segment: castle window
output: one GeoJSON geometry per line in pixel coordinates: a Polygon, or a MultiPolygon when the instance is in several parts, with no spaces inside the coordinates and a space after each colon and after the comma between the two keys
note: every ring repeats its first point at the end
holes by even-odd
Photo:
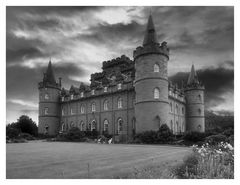
{"type": "Polygon", "coordinates": [[[178,115],[178,105],[176,103],[176,112],[178,115]]]}
{"type": "Polygon", "coordinates": [[[201,125],[198,125],[198,130],[201,131],[201,125]]]}
{"type": "Polygon", "coordinates": [[[170,110],[172,113],[172,102],[170,102],[170,110]]]}
{"type": "Polygon", "coordinates": [[[44,114],[47,115],[49,114],[49,108],[47,106],[44,110],[44,114]]]}
{"type": "Polygon", "coordinates": [[[46,101],[47,100],[49,99],[49,95],[46,93],[44,97],[45,97],[46,101]]]}
{"type": "Polygon", "coordinates": [[[94,119],[91,124],[91,131],[95,131],[96,129],[96,121],[94,119]]]}
{"type": "Polygon", "coordinates": [[[64,97],[61,98],[62,102],[64,101],[64,97]]]}
{"type": "Polygon", "coordinates": [[[83,114],[85,110],[84,109],[84,105],[81,105],[80,110],[81,113],[83,114]]]}
{"type": "Polygon", "coordinates": [[[159,99],[159,95],[160,93],[158,88],[155,88],[154,91],[154,99],[159,99]]]}
{"type": "Polygon", "coordinates": [[[119,118],[118,121],[117,134],[121,134],[119,133],[123,131],[123,122],[121,118],[119,118]]]}
{"type": "Polygon", "coordinates": [[[95,90],[92,90],[91,93],[93,95],[95,95],[95,90]]]}
{"type": "Polygon", "coordinates": [[[198,111],[200,115],[201,113],[201,109],[199,107],[198,111]]]}
{"type": "Polygon", "coordinates": [[[171,120],[170,124],[170,128],[173,133],[173,121],[171,120]]]}
{"type": "Polygon", "coordinates": [[[179,131],[179,124],[177,120],[176,122],[177,134],[179,131]]]}
{"type": "Polygon", "coordinates": [[[82,120],[80,123],[80,130],[83,131],[84,131],[84,122],[82,120]]]}
{"type": "Polygon", "coordinates": [[[154,72],[159,72],[160,70],[160,68],[158,64],[154,64],[154,72]]]}
{"type": "Polygon", "coordinates": [[[200,94],[198,95],[199,101],[201,101],[201,95],[200,94]]]}
{"type": "Polygon", "coordinates": [[[104,104],[104,110],[108,110],[108,102],[109,101],[105,100],[103,106],[104,104]]]}
{"type": "Polygon", "coordinates": [[[118,108],[122,108],[122,98],[119,98],[118,101],[118,108]]]}
{"type": "Polygon", "coordinates": [[[64,109],[62,107],[62,115],[64,115],[64,109]]]}
{"type": "Polygon", "coordinates": [[[108,133],[108,131],[109,123],[107,119],[105,119],[104,122],[104,132],[107,133],[108,133]]]}
{"type": "Polygon", "coordinates": [[[65,131],[65,125],[63,121],[62,124],[62,131],[65,131]]]}
{"type": "Polygon", "coordinates": [[[73,121],[70,123],[70,127],[74,127],[74,122],[73,121]]]}
{"type": "Polygon", "coordinates": [[[93,101],[91,108],[92,108],[92,112],[95,112],[96,110],[96,105],[93,101]]]}
{"type": "Polygon", "coordinates": [[[184,114],[184,107],[182,107],[182,114],[184,114]]]}
{"type": "Polygon", "coordinates": [[[70,114],[73,115],[74,113],[73,108],[70,108],[70,114]]]}
{"type": "Polygon", "coordinates": [[[70,99],[73,100],[74,95],[72,94],[71,93],[70,99]]]}
{"type": "Polygon", "coordinates": [[[84,97],[84,92],[81,92],[80,95],[81,98],[84,97]]]}
{"type": "Polygon", "coordinates": [[[122,89],[122,84],[120,82],[117,86],[117,89],[120,90],[122,89]]]}
{"type": "Polygon", "coordinates": [[[106,87],[104,87],[104,92],[107,92],[108,88],[106,87]]]}

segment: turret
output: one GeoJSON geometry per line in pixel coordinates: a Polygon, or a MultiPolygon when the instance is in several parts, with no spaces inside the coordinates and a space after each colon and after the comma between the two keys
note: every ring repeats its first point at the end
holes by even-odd
{"type": "Polygon", "coordinates": [[[191,71],[188,78],[187,84],[184,91],[185,91],[186,101],[186,112],[187,120],[186,131],[190,131],[205,132],[205,125],[204,106],[204,91],[205,89],[203,85],[199,82],[197,74],[195,70],[194,65],[192,65],[191,71]]]}
{"type": "Polygon", "coordinates": [[[38,132],[42,134],[54,135],[58,133],[60,120],[59,100],[59,96],[60,92],[61,84],[56,82],[52,67],[51,61],[49,61],[48,67],[46,73],[44,73],[44,76],[42,81],[38,84],[39,94],[39,117],[38,132]]]}
{"type": "Polygon", "coordinates": [[[136,121],[136,132],[141,132],[149,130],[158,130],[162,124],[168,124],[168,113],[169,109],[168,94],[168,74],[167,69],[169,57],[169,50],[165,41],[160,45],[157,39],[157,35],[155,29],[152,17],[150,14],[148,21],[143,43],[143,46],[137,47],[133,54],[135,65],[136,72],[135,73],[135,79],[134,83],[136,95],[135,109],[136,121]]]}

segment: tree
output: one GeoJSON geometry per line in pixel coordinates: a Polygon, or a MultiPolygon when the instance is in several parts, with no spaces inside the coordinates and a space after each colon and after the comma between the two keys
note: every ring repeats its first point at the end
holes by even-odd
{"type": "Polygon", "coordinates": [[[13,124],[8,124],[6,127],[7,136],[11,135],[11,137],[16,137],[20,132],[25,133],[32,134],[30,135],[37,136],[38,130],[38,128],[35,122],[30,118],[26,115],[21,115],[17,121],[18,122],[11,123],[13,124]]]}

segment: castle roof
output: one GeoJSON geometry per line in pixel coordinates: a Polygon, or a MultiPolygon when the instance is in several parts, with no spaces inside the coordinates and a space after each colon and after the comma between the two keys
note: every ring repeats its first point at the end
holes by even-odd
{"type": "Polygon", "coordinates": [[[151,44],[156,44],[158,43],[157,38],[157,37],[153,21],[151,14],[148,19],[147,27],[146,30],[144,38],[143,45],[144,46],[151,44]]]}
{"type": "Polygon", "coordinates": [[[191,71],[188,78],[187,85],[196,84],[194,83],[199,83],[196,71],[195,70],[194,65],[192,65],[191,71]]]}
{"type": "Polygon", "coordinates": [[[46,73],[45,73],[43,81],[46,82],[48,82],[50,84],[55,85],[56,83],[55,77],[53,71],[51,61],[49,61],[48,67],[46,73]]]}

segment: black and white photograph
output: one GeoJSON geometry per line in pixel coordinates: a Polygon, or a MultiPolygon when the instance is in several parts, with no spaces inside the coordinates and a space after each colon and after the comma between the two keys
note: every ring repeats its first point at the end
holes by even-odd
{"type": "Polygon", "coordinates": [[[6,167],[6,179],[234,179],[234,19],[235,6],[162,6],[158,5],[146,6],[14,6],[7,5],[6,10],[6,119],[3,124],[5,129],[6,167]]]}

